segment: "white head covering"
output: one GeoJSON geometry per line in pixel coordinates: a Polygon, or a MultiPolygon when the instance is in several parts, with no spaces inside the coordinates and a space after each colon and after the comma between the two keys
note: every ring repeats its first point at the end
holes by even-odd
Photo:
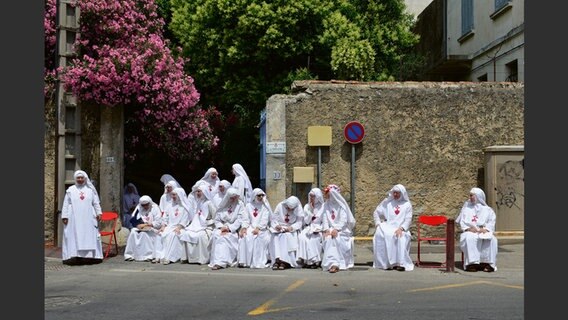
{"type": "Polygon", "coordinates": [[[484,191],[479,188],[475,187],[470,190],[470,194],[474,194],[475,196],[475,203],[472,203],[469,199],[465,201],[459,214],[455,221],[456,223],[460,223],[462,215],[462,213],[466,207],[473,207],[476,212],[478,212],[484,208],[482,207],[489,207],[486,203],[486,199],[484,191]]]}
{"type": "Polygon", "coordinates": [[[310,204],[310,195],[314,195],[315,197],[315,206],[317,206],[319,204],[323,205],[324,202],[323,193],[320,188],[312,188],[308,194],[307,204],[310,204]]]}
{"type": "Polygon", "coordinates": [[[234,171],[235,175],[235,179],[239,176],[243,177],[245,182],[245,187],[246,191],[245,195],[246,195],[248,199],[241,199],[244,201],[250,201],[250,197],[252,193],[253,190],[252,185],[248,176],[242,165],[238,163],[234,163],[236,164],[233,164],[232,168],[234,171]]]}
{"type": "Polygon", "coordinates": [[[204,175],[200,180],[206,181],[207,182],[211,185],[213,186],[217,186],[220,181],[219,177],[218,176],[215,178],[211,178],[211,173],[215,172],[216,173],[218,174],[218,171],[213,167],[212,167],[208,169],[204,175]]]}
{"type": "Polygon", "coordinates": [[[173,190],[174,189],[177,188],[181,188],[181,186],[174,177],[168,174],[164,174],[160,179],[160,180],[164,185],[164,194],[166,194],[168,193],[167,188],[167,186],[171,186],[173,190]]]}
{"type": "Polygon", "coordinates": [[[252,198],[250,202],[256,207],[259,206],[265,206],[268,210],[272,214],[272,210],[269,202],[267,198],[266,194],[263,190],[259,188],[255,188],[252,193],[252,198]],[[264,196],[261,201],[257,201],[257,195],[259,194],[263,194],[264,196]]]}
{"type": "Polygon", "coordinates": [[[352,230],[356,223],[354,216],[351,211],[349,206],[346,201],[343,197],[340,192],[341,190],[338,186],[334,184],[330,184],[323,190],[329,193],[329,197],[328,201],[333,205],[334,204],[341,206],[347,213],[347,219],[348,227],[352,230]]]}
{"type": "MultiPolygon", "coordinates": [[[[164,185],[164,187],[169,184],[174,188],[180,187],[181,189],[181,184],[179,184],[175,178],[169,174],[165,174],[161,176],[160,180],[164,185]]],[[[163,192],[166,193],[167,193],[167,191],[163,192]]]]}
{"type": "Polygon", "coordinates": [[[178,203],[182,205],[188,212],[192,212],[193,208],[192,204],[190,202],[184,189],[180,187],[173,189],[172,193],[176,193],[178,200],[174,203],[178,203]]]}
{"type": "Polygon", "coordinates": [[[475,187],[470,190],[470,194],[474,194],[476,199],[476,204],[478,203],[482,205],[483,206],[487,206],[486,201],[486,197],[484,192],[482,189],[475,187]]]}
{"type": "Polygon", "coordinates": [[[223,185],[224,189],[224,190],[222,193],[219,189],[218,192],[221,196],[225,196],[224,195],[231,186],[232,186],[230,182],[226,180],[221,180],[219,184],[219,185],[223,185]]]}
{"type": "Polygon", "coordinates": [[[192,190],[190,194],[190,198],[192,198],[198,203],[203,202],[207,200],[210,200],[210,194],[208,191],[208,186],[206,182],[202,180],[199,180],[192,188],[192,190]],[[201,190],[203,197],[199,200],[195,195],[196,190],[201,190]]]}
{"type": "Polygon", "coordinates": [[[230,206],[230,198],[234,196],[240,197],[239,193],[237,189],[233,187],[229,187],[231,188],[228,188],[225,194],[225,195],[219,204],[218,209],[218,210],[222,210],[230,206]]]}
{"type": "MultiPolygon", "coordinates": [[[[85,181],[85,185],[90,189],[91,189],[97,198],[99,197],[98,193],[95,187],[92,183],[89,177],[85,171],[81,170],[76,170],[74,173],[74,179],[75,179],[79,176],[80,176],[84,177],[85,181]]],[[[83,185],[79,185],[75,180],[75,184],[78,186],[82,186],[83,185]]]]}
{"type": "Polygon", "coordinates": [[[396,191],[397,191],[401,193],[401,198],[399,198],[398,202],[403,202],[410,201],[409,198],[406,188],[401,184],[396,184],[389,190],[387,200],[390,201],[397,201],[394,199],[393,192],[396,191]]]}
{"type": "Polygon", "coordinates": [[[132,215],[136,221],[137,220],[141,218],[141,216],[146,216],[151,212],[153,207],[158,207],[158,205],[154,202],[153,201],[150,196],[146,195],[144,195],[140,197],[139,202],[139,203],[134,210],[132,214],[132,215]],[[146,203],[150,203],[150,205],[147,210],[141,205],[146,204],[146,203]]]}
{"type": "Polygon", "coordinates": [[[283,213],[286,213],[287,209],[284,207],[286,207],[293,210],[293,214],[297,217],[300,217],[300,220],[303,215],[303,208],[302,208],[300,200],[295,196],[290,196],[284,200],[279,203],[275,211],[279,211],[283,213]]]}

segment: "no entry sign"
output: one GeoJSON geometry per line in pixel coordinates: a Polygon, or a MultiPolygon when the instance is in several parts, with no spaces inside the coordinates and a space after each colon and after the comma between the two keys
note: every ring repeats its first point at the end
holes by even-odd
{"type": "Polygon", "coordinates": [[[350,121],[344,128],[344,134],[345,138],[349,143],[354,144],[360,143],[363,139],[365,134],[365,132],[364,128],[362,124],[356,121],[350,121]]]}

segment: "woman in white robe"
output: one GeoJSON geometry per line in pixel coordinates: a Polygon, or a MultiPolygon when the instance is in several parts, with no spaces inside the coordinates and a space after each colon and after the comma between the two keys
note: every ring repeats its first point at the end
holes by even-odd
{"type": "Polygon", "coordinates": [[[237,189],[230,187],[217,209],[215,217],[215,227],[211,242],[211,251],[209,267],[213,270],[217,270],[229,267],[233,267],[237,264],[238,242],[238,230],[241,225],[242,217],[245,212],[245,205],[241,199],[237,189]]]}
{"type": "Polygon", "coordinates": [[[304,208],[304,225],[302,230],[298,236],[299,245],[297,253],[298,260],[302,261],[303,267],[307,268],[316,269],[320,265],[322,260],[323,246],[322,228],[323,218],[323,214],[322,216],[324,200],[322,191],[318,188],[312,188],[308,195],[308,200],[304,208]]]}
{"type": "Polygon", "coordinates": [[[331,184],[324,189],[324,199],[322,228],[324,233],[323,236],[323,255],[321,267],[323,271],[328,271],[334,274],[340,270],[346,270],[354,266],[354,244],[353,229],[356,222],[350,208],[341,194],[340,189],[337,185],[331,184]]]}
{"type": "Polygon", "coordinates": [[[270,218],[270,229],[272,236],[269,247],[271,259],[271,266],[273,270],[281,270],[298,267],[297,259],[298,241],[298,233],[302,230],[304,215],[303,209],[299,199],[294,196],[290,196],[276,206],[274,211],[270,218]]]}
{"type": "Polygon", "coordinates": [[[103,257],[102,244],[98,226],[102,211],[97,190],[91,182],[86,172],[82,170],[77,170],[74,174],[75,184],[67,188],[63,202],[61,216],[64,227],[63,231],[62,250],[62,260],[64,264],[98,263],[102,261],[103,257]]]}
{"type": "Polygon", "coordinates": [[[182,258],[182,262],[202,264],[208,264],[210,257],[210,241],[213,228],[213,219],[216,209],[213,203],[207,197],[208,184],[200,180],[192,188],[191,196],[189,198],[193,203],[192,205],[193,211],[190,215],[190,223],[188,227],[181,231],[180,235],[180,239],[183,243],[184,250],[184,254],[182,258]]]}
{"type": "Polygon", "coordinates": [[[171,196],[171,192],[176,188],[181,188],[181,186],[172,176],[168,174],[164,174],[160,179],[160,181],[164,183],[164,193],[160,196],[159,206],[162,213],[163,214],[168,206],[171,205],[172,200],[171,196]]]}
{"type": "Polygon", "coordinates": [[[221,180],[218,186],[218,190],[213,197],[212,201],[217,208],[225,195],[227,191],[231,186],[230,182],[226,180],[221,180]]]}
{"type": "Polygon", "coordinates": [[[414,264],[410,256],[411,238],[411,234],[409,230],[413,215],[413,208],[406,189],[402,184],[397,184],[391,188],[387,196],[376,208],[373,214],[376,229],[373,239],[373,252],[374,258],[373,267],[378,269],[404,271],[412,271],[414,268],[414,264]]]}
{"type": "Polygon", "coordinates": [[[236,188],[238,191],[242,201],[245,203],[249,203],[251,200],[252,192],[253,188],[249,178],[245,170],[241,164],[235,163],[232,167],[232,172],[235,176],[235,177],[232,183],[232,187],[236,188]]]}
{"type": "Polygon", "coordinates": [[[207,199],[212,200],[214,196],[218,191],[218,187],[220,183],[220,180],[218,176],[218,172],[215,167],[210,167],[206,172],[202,178],[198,181],[204,182],[207,184],[207,188],[203,191],[207,194],[207,199]]]}
{"type": "Polygon", "coordinates": [[[485,194],[481,188],[472,188],[470,192],[469,198],[464,204],[456,221],[462,232],[460,235],[460,248],[464,255],[464,262],[465,270],[472,272],[479,271],[492,272],[497,270],[496,262],[496,258],[498,250],[498,241],[494,234],[495,230],[496,215],[493,209],[485,203],[485,194]]]}
{"type": "Polygon", "coordinates": [[[189,225],[190,219],[190,214],[193,210],[191,205],[183,188],[176,188],[171,192],[172,204],[166,207],[166,209],[162,217],[162,222],[160,231],[162,242],[161,263],[166,265],[180,261],[184,254],[182,242],[179,237],[180,232],[189,225]]]}
{"type": "Polygon", "coordinates": [[[269,245],[271,238],[271,234],[268,229],[269,223],[269,219],[272,213],[271,207],[263,190],[259,188],[255,188],[252,193],[252,201],[246,204],[246,209],[242,219],[241,227],[239,232],[238,255],[238,263],[239,267],[259,268],[265,268],[269,266],[269,245]]]}
{"type": "Polygon", "coordinates": [[[159,258],[158,253],[161,252],[161,240],[158,234],[161,223],[161,213],[158,204],[154,203],[150,196],[144,194],[140,199],[138,205],[134,210],[131,222],[133,226],[127,240],[124,255],[125,261],[151,261],[156,258],[159,258]]]}

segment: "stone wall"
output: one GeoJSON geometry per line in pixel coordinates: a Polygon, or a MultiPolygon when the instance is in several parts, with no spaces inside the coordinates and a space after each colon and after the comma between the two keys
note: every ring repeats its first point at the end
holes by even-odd
{"type": "Polygon", "coordinates": [[[44,241],[46,245],[56,245],[57,220],[56,195],[56,173],[56,109],[54,104],[46,103],[44,111],[45,126],[44,141],[44,241]]]}
{"type": "MultiPolygon", "coordinates": [[[[355,214],[357,221],[356,236],[373,235],[373,210],[394,184],[401,183],[407,188],[414,210],[414,215],[440,213],[455,219],[471,188],[477,186],[484,188],[484,147],[498,145],[524,145],[524,83],[406,82],[369,83],[347,82],[300,81],[293,84],[294,96],[273,96],[267,104],[267,116],[273,106],[284,110],[286,153],[282,160],[285,164],[285,196],[272,187],[274,183],[267,174],[267,193],[278,195],[270,199],[273,207],[286,196],[292,195],[293,167],[317,166],[317,148],[307,146],[307,127],[312,126],[332,126],[332,146],[322,147],[321,180],[322,185],[333,183],[339,185],[346,200],[350,203],[351,144],[345,141],[342,128],[350,121],[360,121],[365,128],[365,136],[362,142],[356,145],[355,186],[355,214]],[[286,108],[279,108],[283,102],[286,108]]],[[[267,117],[267,142],[271,142],[269,134],[273,129],[267,117]]],[[[304,205],[308,195],[298,195],[304,205]]]]}

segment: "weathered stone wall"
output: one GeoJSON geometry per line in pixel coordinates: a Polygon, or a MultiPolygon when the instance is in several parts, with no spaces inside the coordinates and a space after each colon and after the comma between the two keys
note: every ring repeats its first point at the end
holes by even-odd
{"type": "MultiPolygon", "coordinates": [[[[456,217],[471,188],[477,186],[484,188],[483,173],[484,159],[483,148],[496,145],[524,145],[524,83],[493,83],[398,82],[377,83],[301,81],[293,83],[294,99],[289,96],[281,96],[287,103],[285,108],[286,136],[286,195],[292,194],[293,167],[317,166],[317,149],[307,145],[307,127],[312,126],[332,126],[332,147],[322,147],[321,184],[326,185],[332,183],[339,185],[349,204],[350,197],[351,144],[345,141],[342,128],[350,121],[360,121],[365,128],[364,140],[356,145],[355,214],[357,219],[356,236],[370,235],[374,232],[372,215],[375,208],[394,184],[401,183],[407,188],[414,210],[414,215],[440,213],[452,217],[456,217]]],[[[283,199],[270,199],[275,204],[283,199]]],[[[303,204],[308,196],[300,196],[303,204]]]]}
{"type": "Polygon", "coordinates": [[[54,104],[46,103],[44,111],[45,126],[44,141],[44,227],[44,241],[46,245],[56,245],[56,235],[57,211],[55,197],[56,199],[56,192],[55,188],[56,184],[56,115],[56,109],[54,104]]]}

